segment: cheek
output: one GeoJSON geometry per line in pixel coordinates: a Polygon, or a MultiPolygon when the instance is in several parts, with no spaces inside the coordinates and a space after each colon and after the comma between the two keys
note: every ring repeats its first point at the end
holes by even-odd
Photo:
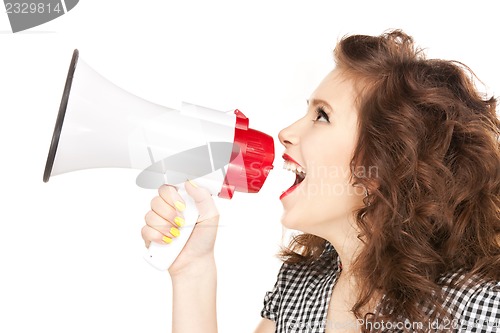
{"type": "Polygon", "coordinates": [[[364,193],[360,188],[353,187],[349,182],[351,171],[349,167],[354,147],[354,140],[352,133],[344,132],[336,135],[324,136],[312,136],[304,137],[302,141],[303,147],[303,156],[307,164],[307,176],[303,185],[297,189],[297,201],[286,209],[282,218],[282,223],[285,227],[311,233],[319,234],[323,228],[343,219],[356,209],[361,207],[364,193]]]}
{"type": "Polygon", "coordinates": [[[307,173],[307,177],[311,182],[336,183],[343,181],[347,181],[351,173],[350,164],[354,148],[353,138],[347,133],[339,133],[336,135],[331,135],[327,137],[309,137],[304,140],[304,145],[308,147],[303,153],[306,161],[307,173]]]}
{"type": "Polygon", "coordinates": [[[331,188],[333,192],[340,192],[339,186],[348,186],[352,170],[350,169],[350,165],[352,156],[353,146],[338,141],[337,144],[326,147],[320,148],[316,154],[306,157],[307,163],[307,177],[308,183],[312,186],[331,186],[337,189],[331,188]]]}

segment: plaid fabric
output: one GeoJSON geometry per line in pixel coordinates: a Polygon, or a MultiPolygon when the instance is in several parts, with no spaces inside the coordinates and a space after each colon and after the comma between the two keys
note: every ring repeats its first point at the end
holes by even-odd
{"type": "MultiPolygon", "coordinates": [[[[283,264],[278,274],[277,280],[273,289],[265,294],[264,306],[261,312],[261,317],[270,319],[276,323],[276,333],[324,333],[327,326],[333,323],[326,323],[326,318],[331,294],[341,270],[340,260],[332,245],[327,243],[325,249],[320,257],[310,264],[283,264]]],[[[447,332],[472,333],[500,333],[500,281],[495,282],[487,282],[471,279],[462,284],[457,288],[448,286],[453,279],[463,280],[463,276],[453,274],[442,278],[439,283],[443,285],[443,290],[445,297],[444,307],[449,311],[453,320],[439,321],[428,323],[415,323],[403,322],[383,325],[378,327],[381,332],[404,332],[402,324],[409,328],[423,328],[430,332],[434,331],[438,328],[447,332]]]]}

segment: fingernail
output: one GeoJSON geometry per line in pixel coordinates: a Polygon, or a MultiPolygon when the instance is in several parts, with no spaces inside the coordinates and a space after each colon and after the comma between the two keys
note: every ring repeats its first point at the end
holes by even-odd
{"type": "Polygon", "coordinates": [[[193,187],[198,188],[198,185],[191,180],[188,179],[188,181],[193,187]]]}
{"type": "Polygon", "coordinates": [[[181,212],[185,210],[186,208],[185,204],[179,201],[176,201],[174,204],[177,210],[181,212]]]}
{"type": "Polygon", "coordinates": [[[170,232],[174,237],[178,237],[180,234],[179,228],[178,230],[176,227],[171,227],[170,232]]]}
{"type": "Polygon", "coordinates": [[[172,239],[166,236],[163,236],[162,240],[166,243],[169,244],[172,242],[172,239]]]}
{"type": "Polygon", "coordinates": [[[181,217],[178,216],[174,218],[174,222],[180,227],[183,227],[185,223],[185,220],[181,217]]]}

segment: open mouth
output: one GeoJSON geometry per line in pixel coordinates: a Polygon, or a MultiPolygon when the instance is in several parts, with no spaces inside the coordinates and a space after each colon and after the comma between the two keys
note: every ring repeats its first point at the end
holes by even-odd
{"type": "Polygon", "coordinates": [[[289,194],[298,187],[305,178],[306,176],[306,172],[305,168],[301,166],[292,159],[292,158],[285,154],[283,157],[285,160],[283,168],[294,173],[295,173],[296,177],[294,182],[292,186],[282,193],[280,197],[280,201],[282,199],[289,194]]]}

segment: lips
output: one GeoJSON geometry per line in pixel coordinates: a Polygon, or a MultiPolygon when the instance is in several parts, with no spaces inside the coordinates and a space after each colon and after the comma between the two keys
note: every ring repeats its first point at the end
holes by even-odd
{"type": "Polygon", "coordinates": [[[290,156],[288,154],[284,154],[283,157],[284,161],[284,165],[283,168],[290,171],[295,173],[296,177],[293,185],[281,194],[280,199],[281,200],[282,199],[295,190],[302,182],[305,178],[306,174],[306,171],[304,167],[303,167],[290,156]]]}

